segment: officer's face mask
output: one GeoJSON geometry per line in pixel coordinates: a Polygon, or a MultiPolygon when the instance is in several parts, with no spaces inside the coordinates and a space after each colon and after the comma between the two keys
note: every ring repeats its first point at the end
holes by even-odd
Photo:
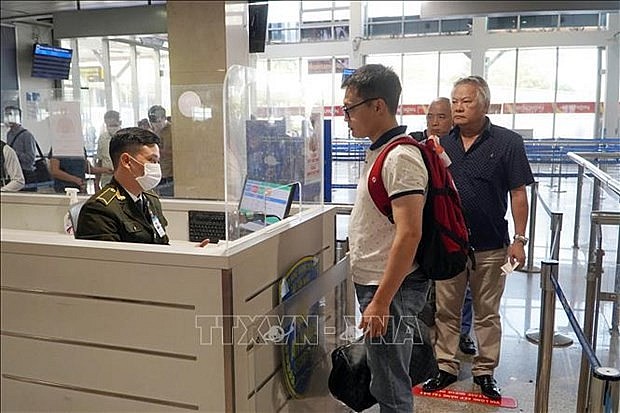
{"type": "Polygon", "coordinates": [[[142,163],[130,155],[129,155],[131,159],[140,164],[144,167],[144,175],[135,177],[136,181],[141,186],[144,191],[148,191],[156,187],[159,183],[161,181],[162,175],[160,164],[156,163],[146,162],[148,163],[142,163]]]}

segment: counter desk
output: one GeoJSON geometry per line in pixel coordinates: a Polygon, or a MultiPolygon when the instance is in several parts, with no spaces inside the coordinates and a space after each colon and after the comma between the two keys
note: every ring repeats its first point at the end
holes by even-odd
{"type": "Polygon", "coordinates": [[[307,379],[314,383],[298,398],[327,396],[328,355],[344,325],[340,322],[352,297],[347,281],[347,259],[335,263],[335,209],[321,206],[304,207],[303,212],[241,239],[200,248],[187,240],[187,211],[193,209],[222,209],[221,202],[162,199],[172,245],[153,245],[77,240],[63,232],[63,218],[68,206],[66,197],[2,193],[1,198],[2,225],[1,240],[1,411],[169,411],[254,412],[295,411],[293,398],[283,382],[282,346],[259,340],[260,317],[296,314],[309,303],[320,302],[320,327],[316,363],[307,379]],[[312,256],[317,261],[319,276],[295,294],[288,308],[279,303],[279,284],[289,269],[302,258],[312,256]]]}

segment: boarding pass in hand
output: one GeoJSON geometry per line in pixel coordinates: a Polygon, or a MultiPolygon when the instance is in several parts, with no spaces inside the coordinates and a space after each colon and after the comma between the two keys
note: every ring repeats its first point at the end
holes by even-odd
{"type": "Polygon", "coordinates": [[[502,275],[507,275],[511,274],[518,266],[520,262],[516,261],[512,264],[511,261],[510,257],[509,257],[504,265],[503,264],[501,268],[502,272],[502,275]]]}

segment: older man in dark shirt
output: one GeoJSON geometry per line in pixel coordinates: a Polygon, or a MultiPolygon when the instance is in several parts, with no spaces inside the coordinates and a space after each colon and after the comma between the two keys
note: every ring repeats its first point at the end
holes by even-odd
{"type": "Polygon", "coordinates": [[[436,322],[437,340],[435,348],[440,371],[438,376],[427,381],[422,388],[427,391],[437,391],[455,382],[459,371],[459,362],[456,357],[460,333],[461,306],[454,303],[462,303],[468,281],[472,292],[474,314],[474,329],[478,344],[478,353],[474,358],[472,369],[474,380],[485,396],[496,400],[501,398],[501,392],[494,378],[494,371],[500,360],[501,326],[499,307],[505,284],[505,275],[500,268],[507,262],[523,265],[525,261],[526,228],[528,216],[528,203],[525,187],[534,181],[521,136],[505,128],[491,124],[486,114],[490,104],[490,91],[485,80],[475,75],[457,80],[452,91],[452,115],[455,128],[440,141],[451,160],[450,170],[462,200],[464,214],[471,232],[470,241],[475,250],[476,265],[467,269],[452,280],[436,281],[436,295],[437,307],[436,322]],[[514,237],[511,243],[506,218],[508,193],[511,198],[511,209],[514,226],[514,237]]]}

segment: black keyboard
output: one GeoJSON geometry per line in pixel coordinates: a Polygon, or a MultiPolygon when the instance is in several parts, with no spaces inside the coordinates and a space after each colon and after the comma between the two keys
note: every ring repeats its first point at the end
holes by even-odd
{"type": "Polygon", "coordinates": [[[208,238],[213,243],[217,242],[222,239],[226,239],[226,231],[225,212],[219,211],[190,211],[188,213],[188,218],[189,240],[192,242],[199,242],[208,238]]]}

